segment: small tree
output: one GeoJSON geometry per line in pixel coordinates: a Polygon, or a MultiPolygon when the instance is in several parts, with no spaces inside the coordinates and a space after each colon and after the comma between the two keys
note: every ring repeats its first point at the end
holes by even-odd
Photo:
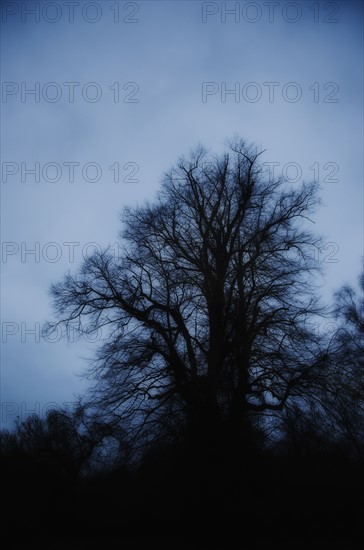
{"type": "Polygon", "coordinates": [[[44,419],[35,414],[29,416],[26,420],[17,422],[14,431],[10,432],[6,430],[1,431],[1,452],[4,457],[21,456],[54,468],[71,481],[77,480],[81,474],[95,470],[110,446],[110,440],[116,441],[117,452],[114,444],[114,461],[121,455],[123,438],[120,431],[109,425],[101,422],[94,417],[88,417],[83,406],[79,405],[73,413],[63,410],[50,410],[44,419]]]}
{"type": "Polygon", "coordinates": [[[325,404],[336,432],[343,441],[352,448],[357,456],[362,459],[364,455],[364,296],[364,271],[359,278],[359,291],[363,294],[360,298],[354,288],[348,285],[344,286],[335,294],[336,302],[334,313],[339,324],[332,346],[330,376],[328,376],[325,397],[325,404]]]}
{"type": "Polygon", "coordinates": [[[242,433],[246,420],[253,413],[263,414],[282,410],[289,399],[313,391],[323,363],[317,340],[308,329],[310,319],[322,311],[314,294],[313,276],[318,269],[313,252],[319,241],[305,228],[317,203],[317,186],[309,183],[291,190],[284,182],[266,179],[260,161],[261,153],[242,141],[231,142],[228,153],[218,157],[199,147],[187,160],[183,158],[164,178],[162,189],[153,203],[135,208],[125,208],[122,215],[121,254],[117,257],[107,250],[87,258],[77,276],[67,275],[64,281],[51,287],[55,308],[60,320],[50,330],[60,323],[67,325],[78,320],[80,333],[84,330],[82,321],[87,320],[87,332],[103,329],[104,340],[90,372],[94,379],[93,400],[105,413],[121,420],[131,434],[149,436],[162,426],[174,434],[182,421],[186,421],[191,435],[213,439],[220,425],[229,426],[235,435],[242,433]]]}

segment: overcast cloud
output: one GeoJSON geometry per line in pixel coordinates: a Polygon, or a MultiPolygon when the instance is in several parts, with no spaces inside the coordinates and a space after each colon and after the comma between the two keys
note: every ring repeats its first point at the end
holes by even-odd
{"type": "Polygon", "coordinates": [[[168,170],[178,158],[199,144],[222,152],[225,140],[236,133],[266,150],[263,161],[277,163],[275,175],[285,174],[294,186],[317,177],[321,180],[323,205],[317,212],[314,230],[323,235],[327,247],[319,254],[326,271],[323,294],[327,300],[342,283],[355,284],[363,263],[363,2],[207,2],[193,1],[83,2],[72,2],[2,2],[2,143],[1,147],[2,243],[2,426],[9,425],[18,416],[24,418],[30,411],[41,412],[50,404],[72,403],[88,384],[80,377],[96,344],[88,342],[45,341],[40,331],[45,320],[52,317],[49,293],[50,283],[59,281],[68,270],[75,272],[86,254],[117,241],[120,208],[154,197],[164,171],[168,170]]]}

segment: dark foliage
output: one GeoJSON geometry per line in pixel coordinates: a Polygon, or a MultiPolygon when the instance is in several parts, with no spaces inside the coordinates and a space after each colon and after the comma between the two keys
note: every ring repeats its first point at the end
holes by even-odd
{"type": "Polygon", "coordinates": [[[57,548],[55,540],[69,548],[86,548],[95,544],[110,548],[119,548],[121,544],[141,542],[171,543],[178,548],[199,548],[214,542],[227,547],[234,547],[235,539],[243,541],[249,537],[255,548],[263,548],[267,544],[340,544],[349,549],[361,537],[364,508],[362,497],[364,489],[363,463],[349,457],[328,442],[324,451],[317,448],[304,456],[259,449],[257,445],[241,454],[236,454],[223,443],[212,451],[209,447],[192,450],[184,444],[156,446],[146,451],[138,467],[120,465],[111,470],[79,475],[71,480],[49,459],[37,460],[35,452],[6,450],[1,453],[1,471],[6,473],[2,485],[2,497],[6,503],[3,519],[3,529],[10,534],[14,549],[17,543],[37,544],[38,548],[57,548]]]}

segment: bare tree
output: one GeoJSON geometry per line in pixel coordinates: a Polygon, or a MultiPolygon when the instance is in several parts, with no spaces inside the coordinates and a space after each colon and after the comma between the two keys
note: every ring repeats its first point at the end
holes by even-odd
{"type": "Polygon", "coordinates": [[[313,390],[324,365],[318,342],[308,328],[311,319],[322,311],[315,294],[315,276],[319,268],[312,253],[319,240],[308,229],[311,214],[318,202],[316,185],[308,183],[292,190],[284,181],[272,181],[266,178],[260,162],[261,152],[236,139],[223,156],[213,156],[200,147],[187,160],[183,158],[164,178],[162,188],[154,202],[137,208],[125,208],[122,215],[121,252],[117,258],[109,249],[87,258],[77,276],[68,275],[51,290],[59,321],[49,326],[49,331],[60,323],[67,325],[77,322],[79,331],[103,331],[103,341],[89,375],[94,379],[93,402],[117,422],[121,421],[131,434],[156,437],[162,425],[173,434],[184,420],[197,437],[212,437],[220,423],[230,426],[234,433],[240,432],[248,415],[282,410],[289,399],[313,390]]]}
{"type": "Polygon", "coordinates": [[[353,449],[358,458],[362,459],[364,455],[364,296],[364,271],[359,278],[359,289],[361,298],[352,286],[345,285],[335,294],[336,302],[334,313],[339,324],[332,347],[330,373],[327,379],[325,398],[325,404],[328,411],[328,415],[334,425],[337,436],[353,449]]]}
{"type": "MultiPolygon", "coordinates": [[[[326,344],[326,353],[321,355],[323,367],[320,375],[312,386],[312,391],[305,394],[303,399],[299,397],[288,402],[284,414],[280,415],[279,422],[283,446],[293,454],[313,454],[329,452],[352,457],[362,460],[364,456],[364,301],[351,286],[345,285],[335,293],[335,302],[331,314],[336,321],[336,329],[329,333],[326,344]]],[[[359,279],[360,292],[364,292],[364,274],[359,279]]]]}
{"type": "Polygon", "coordinates": [[[72,482],[76,481],[81,475],[97,470],[100,465],[105,468],[105,463],[112,465],[124,458],[121,454],[124,441],[123,434],[111,426],[98,420],[97,418],[87,415],[84,407],[80,404],[73,413],[63,410],[50,410],[43,419],[35,414],[22,421],[17,421],[14,431],[10,432],[6,430],[1,430],[1,452],[3,456],[23,456],[55,467],[72,482]],[[105,455],[108,451],[113,453],[113,460],[105,460],[105,455]]]}

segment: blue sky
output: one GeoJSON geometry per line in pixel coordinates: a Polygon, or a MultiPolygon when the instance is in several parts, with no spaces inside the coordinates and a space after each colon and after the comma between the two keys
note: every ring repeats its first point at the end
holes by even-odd
{"type": "Polygon", "coordinates": [[[277,163],[277,176],[283,171],[295,185],[318,176],[321,182],[323,206],[317,211],[315,231],[323,236],[327,247],[319,253],[326,275],[322,293],[327,300],[342,283],[355,283],[363,261],[363,5],[361,1],[329,2],[248,2],[152,1],[127,2],[101,1],[56,2],[3,2],[2,7],[1,189],[2,203],[2,352],[1,357],[2,425],[9,425],[18,414],[23,419],[31,409],[41,413],[51,404],[73,403],[75,394],[85,390],[87,383],[80,375],[87,368],[86,356],[92,356],[96,343],[46,342],[39,329],[52,315],[48,291],[51,283],[59,281],[68,270],[75,272],[86,254],[117,240],[120,208],[153,197],[160,184],[162,174],[199,143],[218,152],[235,133],[266,149],[263,161],[277,163]],[[36,169],[36,176],[26,170],[36,169]]]}

